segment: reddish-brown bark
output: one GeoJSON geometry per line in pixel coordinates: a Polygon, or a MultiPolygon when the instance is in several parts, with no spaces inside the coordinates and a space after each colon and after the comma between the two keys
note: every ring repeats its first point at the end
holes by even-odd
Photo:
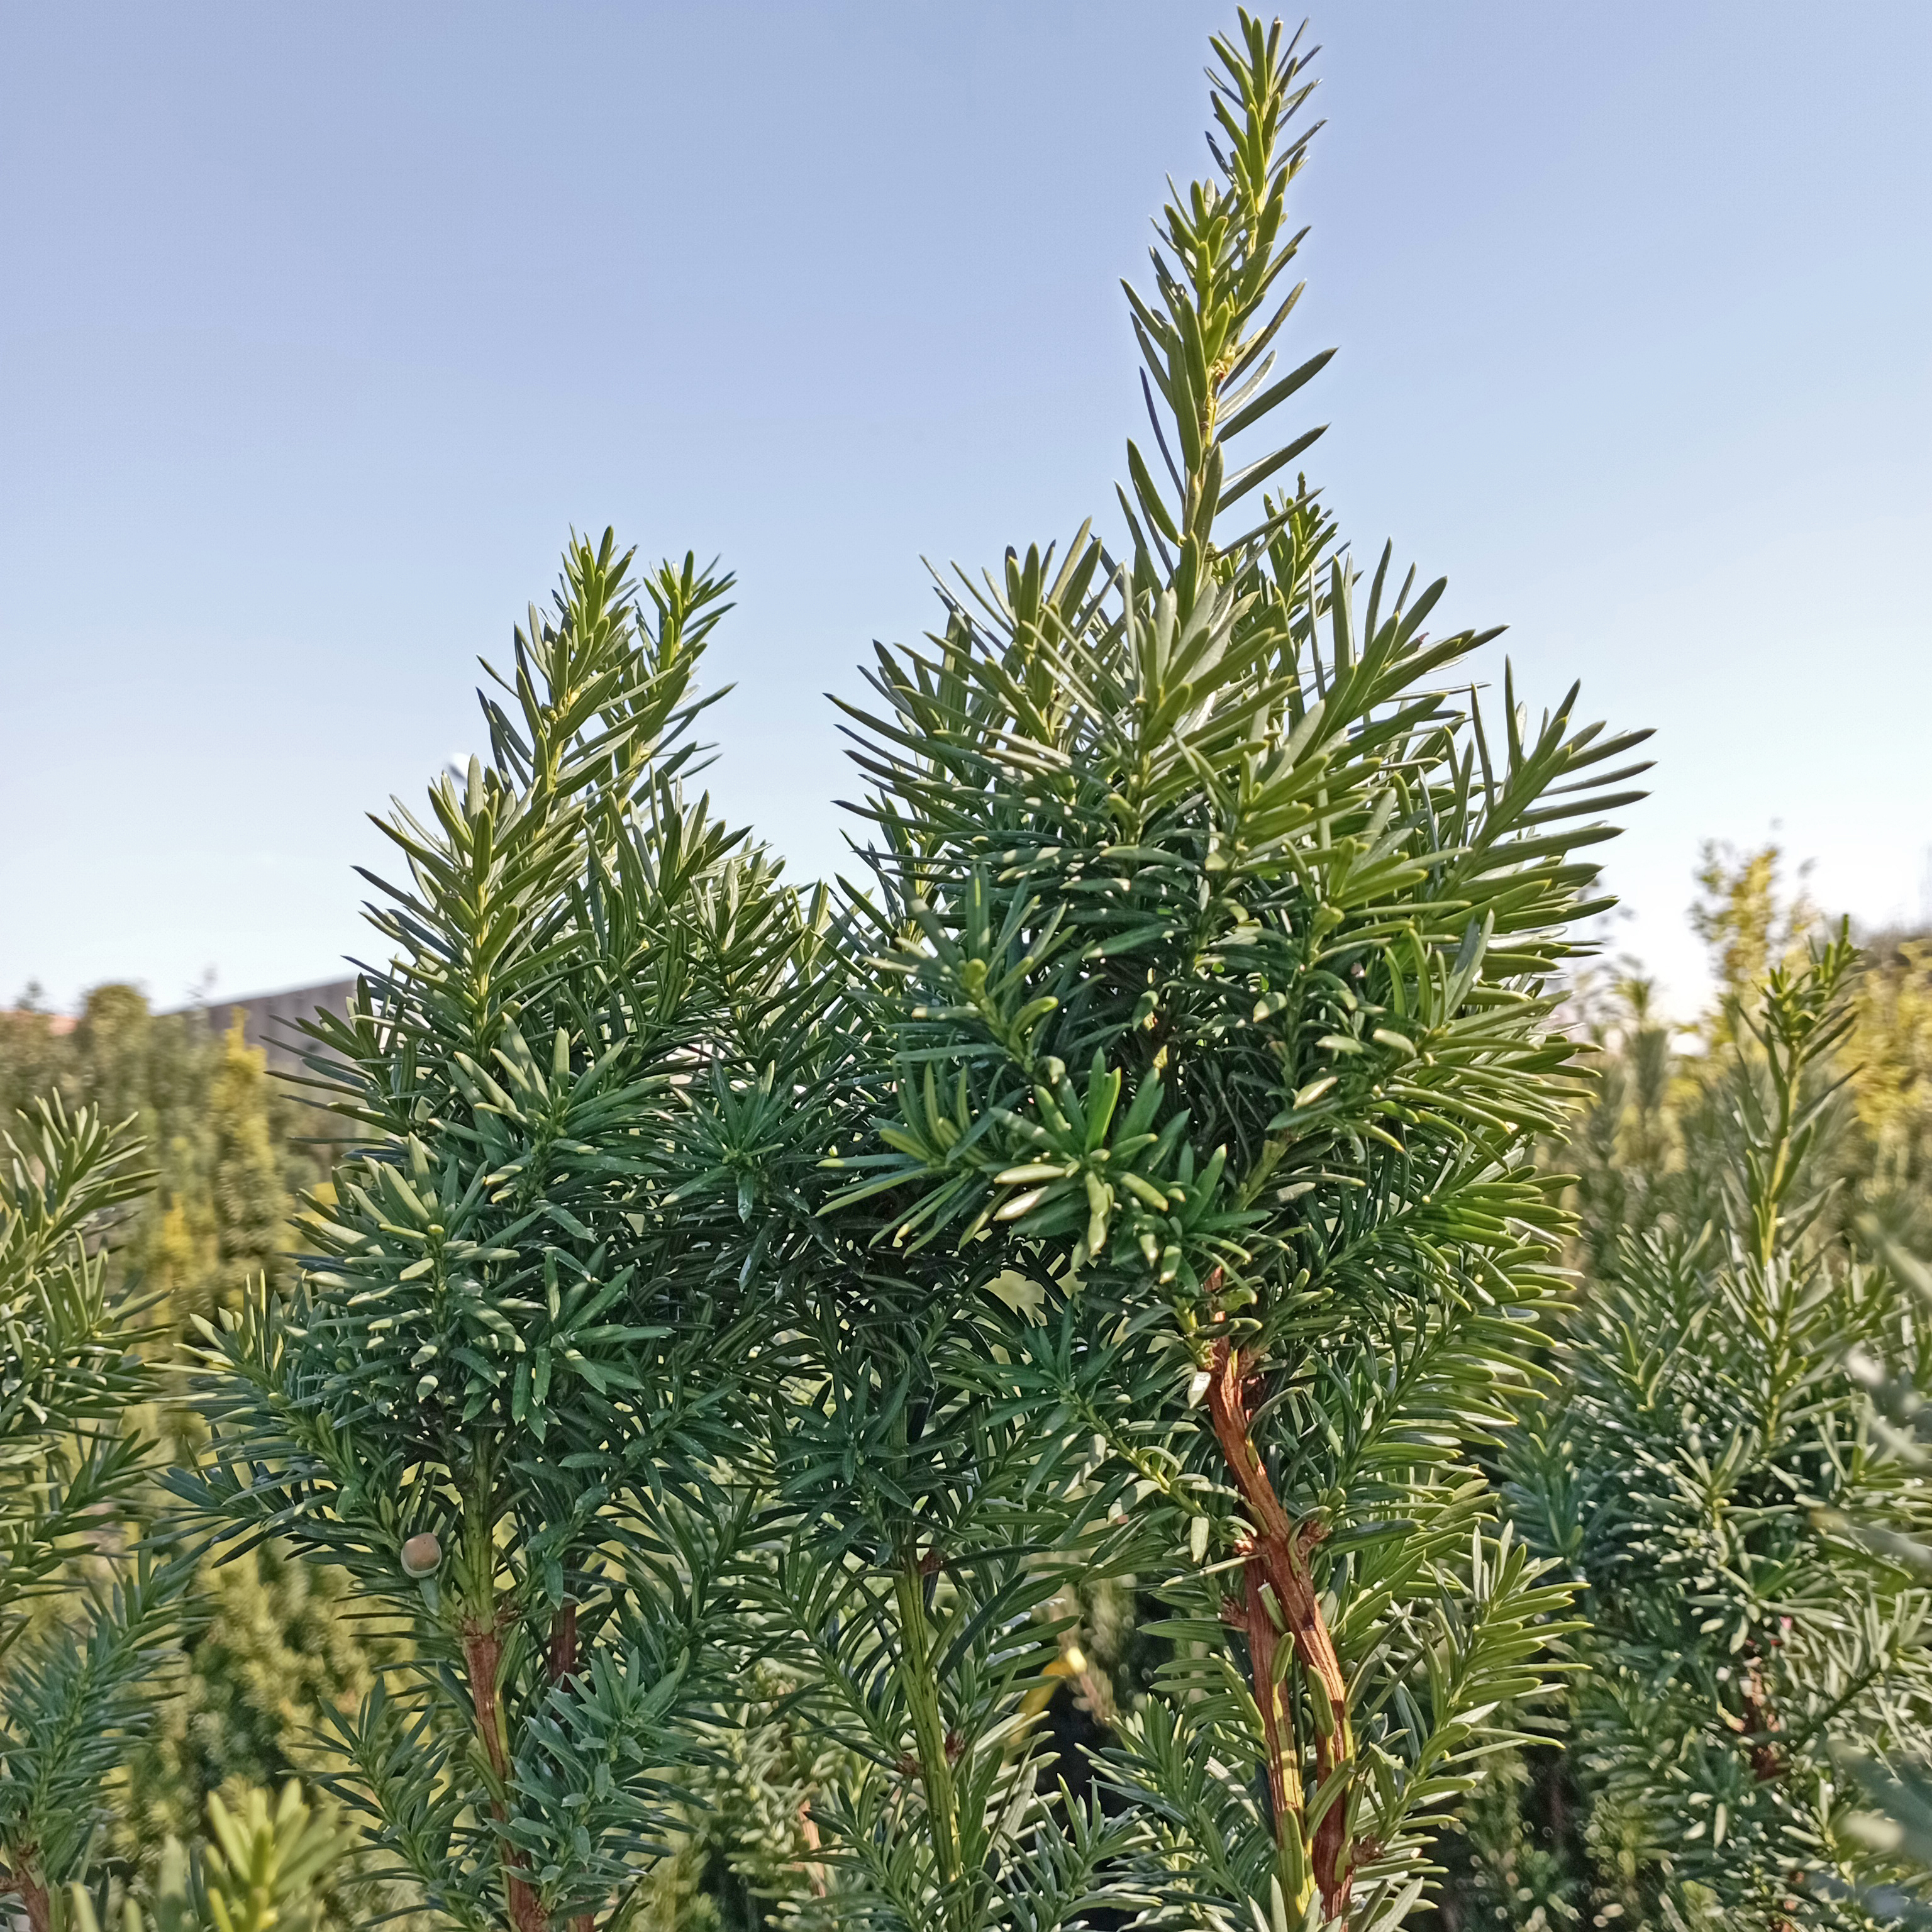
{"type": "MultiPolygon", "coordinates": [[[[462,1626],[462,1643],[478,1736],[500,1789],[507,1790],[510,1768],[506,1728],[500,1702],[500,1683],[502,1649],[500,1624],[469,1619],[462,1626]]],[[[536,1891],[523,1874],[528,1863],[523,1852],[506,1843],[503,1850],[507,1906],[514,1932],[548,1932],[548,1918],[536,1891]]],[[[508,1821],[508,1807],[501,1798],[492,1798],[491,1812],[500,1823],[508,1821]]]]}
{"type": "Polygon", "coordinates": [[[10,1894],[20,1900],[31,1932],[51,1932],[52,1918],[51,1894],[39,1869],[39,1849],[32,1846],[21,1847],[10,1864],[0,1868],[0,1898],[10,1894]]]}
{"type": "MultiPolygon", "coordinates": [[[[1256,1534],[1248,1564],[1273,1592],[1304,1671],[1325,1690],[1334,1722],[1324,1732],[1318,1724],[1316,1749],[1317,1774],[1322,1780],[1354,1756],[1346,1682],[1309,1570],[1306,1554],[1323,1533],[1316,1526],[1292,1522],[1278,1498],[1251,1436],[1245,1382],[1255,1367],[1225,1341],[1216,1346],[1210,1372],[1207,1397],[1214,1430],[1229,1472],[1254,1523],[1256,1534]]],[[[1346,1913],[1351,1890],[1353,1857],[1347,1829],[1348,1796],[1336,1794],[1317,1826],[1312,1851],[1315,1877],[1326,1912],[1332,1917],[1346,1913]]],[[[1262,1663],[1255,1655],[1257,1702],[1262,1700],[1262,1663]]],[[[1258,1601],[1258,1585],[1251,1581],[1250,1594],[1258,1601]]]]}
{"type": "Polygon", "coordinates": [[[1300,1798],[1299,1769],[1290,1762],[1291,1739],[1284,1738],[1280,1689],[1275,1678],[1278,1635],[1263,1597],[1264,1571],[1261,1559],[1251,1554],[1244,1560],[1245,1596],[1243,1612],[1256,1700],[1261,1712],[1267,1753],[1269,1789],[1278,1839],[1286,1830],[1300,1831],[1300,1798]]]}
{"type": "Polygon", "coordinates": [[[566,1599],[554,1613],[552,1622],[548,1658],[548,1680],[554,1685],[574,1675],[578,1666],[578,1610],[574,1600],[566,1599]]]}
{"type": "MultiPolygon", "coordinates": [[[[578,1607],[574,1600],[567,1599],[558,1607],[553,1617],[548,1658],[548,1678],[553,1685],[565,1682],[576,1674],[578,1662],[578,1607]]],[[[596,1932],[595,1913],[576,1915],[567,1920],[568,1932],[596,1932]]]]}

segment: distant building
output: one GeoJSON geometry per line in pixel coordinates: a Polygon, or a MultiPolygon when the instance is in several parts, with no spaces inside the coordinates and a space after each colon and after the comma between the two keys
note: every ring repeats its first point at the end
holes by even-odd
{"type": "Polygon", "coordinates": [[[184,1010],[203,1012],[212,1029],[225,1035],[238,1013],[247,1043],[264,1052],[271,1070],[290,1072],[301,1068],[302,1041],[297,1024],[324,1008],[338,1014],[346,1013],[356,983],[352,978],[235,999],[214,999],[198,1007],[184,1010]]]}

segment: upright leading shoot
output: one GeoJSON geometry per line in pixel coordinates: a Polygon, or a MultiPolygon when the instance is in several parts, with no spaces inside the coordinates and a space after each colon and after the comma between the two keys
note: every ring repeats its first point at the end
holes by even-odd
{"type": "Polygon", "coordinates": [[[900,1109],[850,1188],[895,1202],[898,1242],[987,1244],[1043,1294],[1050,1322],[1072,1310],[1101,1374],[1069,1358],[1055,1420],[1095,1433],[1172,1525],[1174,1658],[1112,1772],[1150,1820],[1140,1880],[1192,1923],[1394,1924],[1422,1894],[1429,1831],[1544,1678],[1533,1664],[1565,1600],[1504,1530],[1472,1458],[1525,1389],[1531,1318],[1552,1293],[1559,1217],[1530,1146],[1562,1123],[1575,1082],[1570,1045],[1548,1028],[1553,982],[1592,901],[1600,815],[1630,800],[1636,737],[1572,724],[1574,694],[1534,722],[1505,681],[1499,718],[1454,682],[1488,633],[1424,634],[1444,586],[1396,578],[1385,550],[1365,585],[1330,517],[1288,470],[1315,430],[1272,445],[1262,433],[1328,358],[1280,356],[1297,296],[1286,201],[1313,128],[1298,124],[1312,87],[1295,40],[1249,16],[1214,49],[1215,172],[1165,210],[1149,291],[1129,293],[1144,362],[1152,446],[1128,446],[1130,557],[1116,562],[1088,532],[946,590],[947,626],[928,649],[880,650],[860,725],[892,937],[900,1109]]]}

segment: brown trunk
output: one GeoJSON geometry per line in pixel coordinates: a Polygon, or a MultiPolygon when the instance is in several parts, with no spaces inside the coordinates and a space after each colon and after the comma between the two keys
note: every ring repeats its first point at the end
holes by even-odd
{"type": "Polygon", "coordinates": [[[7,1866],[0,1867],[0,1898],[11,1894],[20,1900],[32,1932],[51,1932],[52,1920],[51,1894],[38,1868],[38,1851],[36,1846],[22,1847],[16,1858],[7,1866]]]}
{"type": "Polygon", "coordinates": [[[1756,1780],[1761,1783],[1774,1781],[1782,1776],[1786,1766],[1774,1739],[1780,1726],[1779,1720],[1766,1694],[1761,1666],[1754,1660],[1747,1668],[1741,1702],[1742,1729],[1749,1742],[1749,1758],[1756,1780]]]}
{"type": "Polygon", "coordinates": [[[574,1676],[578,1667],[578,1612],[574,1601],[566,1599],[560,1606],[553,1617],[548,1658],[548,1678],[554,1685],[574,1676]]]}
{"type": "MultiPolygon", "coordinates": [[[[1277,1600],[1286,1629],[1305,1671],[1326,1695],[1334,1722],[1325,1731],[1318,1720],[1316,1748],[1318,1778],[1324,1782],[1337,1767],[1352,1762],[1354,1754],[1348,1714],[1346,1684],[1308,1570],[1307,1552],[1323,1534],[1316,1526],[1293,1524],[1278,1499],[1250,1436],[1240,1354],[1224,1342],[1216,1347],[1207,1394],[1214,1432],[1230,1472],[1256,1526],[1252,1558],[1277,1600]]],[[[1312,1850],[1316,1881],[1329,1917],[1345,1916],[1349,1904],[1353,1856],[1347,1831],[1348,1793],[1338,1791],[1317,1826],[1312,1850]]]]}
{"type": "MultiPolygon", "coordinates": [[[[499,1626],[466,1620],[462,1628],[462,1642],[477,1732],[500,1790],[506,1790],[510,1769],[506,1728],[500,1700],[499,1676],[502,1662],[502,1642],[499,1626]]],[[[548,1920],[536,1891],[523,1874],[527,1866],[524,1853],[506,1842],[502,1851],[508,1910],[514,1932],[548,1932],[548,1920]]],[[[492,1797],[491,1812],[500,1824],[508,1820],[508,1806],[501,1797],[492,1797]]]]}
{"type": "Polygon", "coordinates": [[[1302,1808],[1299,1768],[1290,1761],[1288,1743],[1283,1738],[1280,1688],[1275,1678],[1278,1636],[1262,1594],[1263,1566],[1259,1558],[1250,1554],[1244,1562],[1246,1586],[1244,1612],[1256,1697],[1262,1715],[1268,1758],[1268,1781],[1278,1844],[1289,1830],[1299,1834],[1302,1808]]]}
{"type": "MultiPolygon", "coordinates": [[[[559,1607],[553,1618],[548,1655],[548,1678],[553,1685],[566,1682],[576,1674],[578,1664],[578,1612],[574,1601],[566,1599],[559,1607]]],[[[568,1932],[596,1932],[595,1914],[574,1915],[567,1922],[568,1932]]]]}

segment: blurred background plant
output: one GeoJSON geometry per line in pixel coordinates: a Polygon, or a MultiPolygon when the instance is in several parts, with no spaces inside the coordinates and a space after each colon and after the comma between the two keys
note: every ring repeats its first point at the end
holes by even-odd
{"type": "Polygon", "coordinates": [[[34,1575],[20,1594],[20,1654],[0,1660],[8,1709],[7,1781],[51,1774],[52,1760],[20,1754],[56,1726],[45,1701],[74,1689],[82,1701],[59,1730],[101,1757],[66,1878],[105,1871],[132,1898],[160,1882],[170,1842],[192,1845],[211,1797],[224,1791],[245,1815],[250,1789],[275,1786],[316,1762],[311,1736],[326,1706],[350,1711],[370,1688],[382,1643],[340,1614],[339,1576],[292,1564],[272,1542],[224,1565],[176,1553],[145,1576],[136,1550],[161,1508],[153,1472],[161,1462],[197,1454],[206,1429],[166,1370],[192,1316],[236,1304],[248,1279],[286,1280],[292,1196],[325,1175],[334,1124],[267,1072],[265,1053],[198,1010],[158,1016],[134,987],[97,988],[68,1025],[28,1001],[0,1016],[0,1099],[18,1133],[10,1196],[0,1207],[9,1271],[3,1288],[20,1382],[7,1378],[0,1471],[7,1484],[8,1576],[34,1575]],[[98,1388],[67,1378],[57,1387],[82,1406],[69,1414],[31,1376],[39,1347],[94,1376],[98,1388]],[[92,1625],[100,1683],[80,1689],[73,1650],[92,1625]],[[57,1468],[80,1480],[62,1512],[45,1486],[57,1468]],[[118,1608],[100,1623],[88,1592],[118,1608]],[[36,1401],[50,1420],[30,1427],[36,1401]]]}
{"type": "Polygon", "coordinates": [[[64,1932],[314,1932],[328,1921],[330,1878],[352,1842],[332,1808],[312,1808],[298,1782],[290,1780],[273,1806],[259,1787],[241,1788],[232,1807],[216,1794],[206,1802],[206,1838],[186,1846],[172,1837],[165,1840],[154,1881],[143,1895],[106,1878],[92,1890],[77,1883],[71,1888],[64,1932]]]}
{"type": "Polygon", "coordinates": [[[152,1301],[110,1277],[109,1241],[119,1220],[152,1183],[135,1136],[85,1106],[69,1112],[58,1093],[39,1099],[0,1148],[0,1892],[34,1932],[51,1932],[66,1887],[92,1874],[110,1812],[106,1790],[128,1749],[148,1725],[179,1622],[185,1563],[142,1538],[140,1519],[152,1447],[134,1418],[157,1390],[158,1374],[142,1352],[155,1339],[152,1301]]]}
{"type": "Polygon", "coordinates": [[[92,1107],[106,1120],[130,1122],[156,1172],[152,1191],[132,1207],[118,1228],[110,1270],[115,1279],[140,1277],[147,1291],[164,1298],[154,1321],[172,1334],[192,1314],[238,1303],[244,1283],[261,1273],[280,1286],[288,1277],[289,1217],[300,1192],[326,1181],[340,1132],[334,1122],[268,1071],[264,1050],[245,1042],[238,1016],[224,1023],[220,1004],[158,1014],[140,988],[114,982],[94,988],[72,1018],[41,1010],[31,988],[16,1007],[0,1012],[0,1118],[8,1121],[37,1097],[58,1092],[69,1108],[92,1107]]]}
{"type": "Polygon", "coordinates": [[[1927,1739],[1928,1670],[1922,1630],[1925,1571],[1908,1553],[1928,1506],[1924,1479],[1872,1417],[1861,1379],[1909,1390],[1927,1345],[1912,1258],[1927,1230],[1926,1162],[1932,1143],[1932,956],[1922,938],[1885,933],[1854,951],[1783,878],[1778,851],[1706,852],[1692,922],[1710,950],[1714,996],[1694,1024],[1670,1026],[1640,972],[1603,969],[1576,988],[1572,1022],[1598,1046],[1601,1078],[1592,1106],[1547,1164],[1574,1175],[1575,1286],[1555,1340],[1558,1393],[1526,1413],[1498,1460],[1525,1533],[1574,1569],[1592,1624],[1567,1708],[1545,1745],[1499,1757],[1444,1849],[1451,1875],[1438,1909],[1444,1927],[1861,1924],[1874,1888],[1905,1870],[1856,1820],[1864,1801],[1838,1767],[1850,1749],[1888,1790],[1909,1794],[1927,1739]]]}

